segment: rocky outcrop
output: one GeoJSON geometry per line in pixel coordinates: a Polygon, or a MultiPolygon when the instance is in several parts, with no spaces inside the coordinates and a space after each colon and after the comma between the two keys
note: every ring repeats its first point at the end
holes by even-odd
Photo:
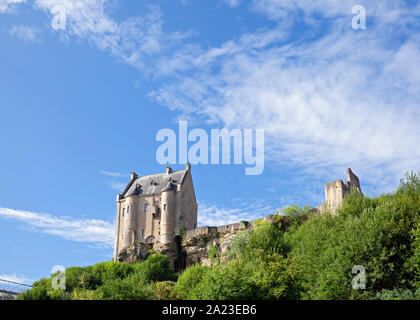
{"type": "Polygon", "coordinates": [[[130,263],[142,261],[146,260],[149,254],[150,246],[144,243],[137,241],[136,241],[130,246],[125,248],[120,251],[117,258],[119,262],[123,262],[130,263]]]}
{"type": "Polygon", "coordinates": [[[249,227],[249,224],[245,223],[239,223],[234,225],[229,225],[229,227],[223,226],[222,228],[214,227],[208,227],[207,232],[205,232],[207,227],[203,228],[194,232],[190,232],[190,236],[188,236],[184,239],[182,244],[186,254],[186,265],[187,267],[193,264],[198,263],[205,265],[210,266],[212,262],[208,254],[209,250],[213,247],[217,252],[219,257],[222,257],[224,253],[229,250],[231,241],[237,234],[239,232],[249,227]]]}
{"type": "Polygon", "coordinates": [[[230,249],[231,243],[235,236],[240,232],[247,229],[252,230],[260,223],[266,223],[281,224],[281,227],[286,230],[290,227],[290,219],[287,217],[274,216],[270,215],[258,220],[250,221],[242,221],[238,223],[226,225],[218,227],[201,227],[191,230],[186,231],[184,239],[179,236],[175,237],[174,241],[163,244],[158,242],[153,245],[137,242],[121,251],[118,257],[119,261],[130,262],[144,261],[151,252],[163,254],[167,256],[171,265],[176,272],[180,272],[187,267],[196,263],[208,266],[212,265],[212,260],[209,256],[209,250],[211,250],[217,259],[223,260],[227,256],[223,255],[230,249]]]}

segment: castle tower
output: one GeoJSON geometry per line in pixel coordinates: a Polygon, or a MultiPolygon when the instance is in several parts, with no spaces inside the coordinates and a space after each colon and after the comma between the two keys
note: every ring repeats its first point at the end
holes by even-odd
{"type": "Polygon", "coordinates": [[[132,258],[126,258],[126,252],[136,244],[141,243],[151,246],[155,244],[172,242],[182,229],[189,230],[196,228],[197,224],[197,205],[191,173],[191,166],[187,163],[184,170],[174,171],[168,166],[164,173],[142,176],[132,173],[129,183],[121,194],[117,195],[117,202],[116,225],[114,248],[114,261],[136,261],[132,258]]]}
{"type": "Polygon", "coordinates": [[[342,180],[336,180],[325,184],[325,198],[326,202],[325,203],[320,210],[323,211],[327,209],[335,215],[337,210],[341,205],[345,196],[350,193],[353,189],[360,193],[361,193],[361,189],[359,179],[352,171],[350,168],[347,168],[347,180],[344,184],[342,180]]]}
{"type": "Polygon", "coordinates": [[[164,244],[173,241],[175,234],[175,217],[176,219],[175,212],[176,209],[175,204],[175,187],[172,182],[168,182],[167,186],[165,188],[162,192],[161,211],[161,228],[160,243],[164,244]]]}

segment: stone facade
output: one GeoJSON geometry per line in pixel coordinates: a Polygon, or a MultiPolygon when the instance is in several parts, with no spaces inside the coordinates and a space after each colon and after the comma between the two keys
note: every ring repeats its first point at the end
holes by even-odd
{"type": "Polygon", "coordinates": [[[114,249],[114,261],[133,262],[137,257],[141,258],[145,253],[144,244],[150,249],[157,245],[163,245],[174,242],[175,237],[180,235],[181,230],[195,229],[197,225],[197,205],[191,173],[191,167],[187,162],[185,170],[174,171],[168,166],[165,173],[151,175],[140,177],[133,171],[129,182],[123,193],[117,195],[116,227],[114,249]]]}
{"type": "Polygon", "coordinates": [[[343,201],[345,196],[353,190],[357,192],[361,193],[361,189],[359,179],[352,171],[349,167],[347,170],[347,180],[344,184],[342,180],[336,180],[325,184],[325,203],[317,208],[321,213],[327,210],[329,210],[332,214],[336,214],[337,210],[341,205],[343,201]]]}

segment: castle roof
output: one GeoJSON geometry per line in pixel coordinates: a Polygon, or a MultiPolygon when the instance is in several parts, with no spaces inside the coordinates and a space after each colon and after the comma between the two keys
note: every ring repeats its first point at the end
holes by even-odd
{"type": "Polygon", "coordinates": [[[187,169],[185,170],[173,171],[171,170],[167,173],[161,173],[139,177],[135,176],[132,178],[124,191],[121,196],[121,199],[133,195],[147,195],[160,194],[162,191],[170,189],[173,190],[177,184],[182,184],[186,175],[188,171],[187,169]]]}

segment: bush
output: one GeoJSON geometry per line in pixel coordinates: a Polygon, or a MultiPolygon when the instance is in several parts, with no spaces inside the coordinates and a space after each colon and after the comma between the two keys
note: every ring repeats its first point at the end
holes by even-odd
{"type": "Polygon", "coordinates": [[[199,264],[195,264],[188,267],[179,277],[174,290],[177,296],[182,299],[197,299],[198,295],[197,289],[198,285],[202,280],[206,273],[210,272],[210,268],[203,266],[199,264]]]}
{"type": "Polygon", "coordinates": [[[252,278],[255,271],[255,265],[241,260],[228,262],[227,264],[219,264],[212,268],[204,274],[202,279],[196,288],[195,293],[197,299],[206,300],[232,300],[255,299],[255,287],[252,278]]]}
{"type": "Polygon", "coordinates": [[[289,250],[288,246],[284,240],[284,232],[279,229],[279,228],[272,224],[267,224],[259,227],[253,232],[250,233],[249,238],[249,242],[247,248],[248,251],[256,250],[261,251],[266,254],[272,254],[277,253],[281,254],[285,256],[289,250]]]}
{"type": "Polygon", "coordinates": [[[116,279],[108,280],[100,287],[95,291],[95,299],[108,300],[144,300],[153,299],[154,295],[154,291],[151,285],[145,280],[143,275],[137,273],[133,274],[126,278],[121,280],[116,279]]]}
{"type": "Polygon", "coordinates": [[[377,293],[376,297],[374,297],[378,300],[420,300],[420,288],[419,290],[418,288],[416,292],[406,289],[400,289],[386,290],[386,289],[377,293]]]}
{"type": "Polygon", "coordinates": [[[146,261],[137,265],[136,272],[142,274],[146,282],[167,281],[176,281],[177,277],[172,268],[168,259],[165,255],[159,254],[155,254],[148,257],[146,261]]]}
{"type": "Polygon", "coordinates": [[[217,248],[214,244],[211,244],[208,250],[207,249],[207,254],[208,258],[212,260],[220,257],[220,254],[217,248]]]}
{"type": "Polygon", "coordinates": [[[161,282],[155,282],[154,298],[160,300],[177,300],[177,296],[174,291],[175,285],[176,283],[172,281],[165,281],[161,282]]]}
{"type": "Polygon", "coordinates": [[[262,300],[295,300],[300,298],[302,289],[300,283],[301,282],[299,273],[296,268],[294,261],[289,259],[284,259],[280,254],[274,254],[269,256],[264,256],[261,264],[253,277],[253,280],[257,289],[255,299],[262,300]]]}
{"type": "Polygon", "coordinates": [[[243,230],[238,233],[231,241],[229,246],[229,250],[227,251],[225,255],[230,259],[235,259],[243,257],[245,257],[249,252],[248,243],[249,245],[249,237],[252,231],[248,230],[243,230]]]}

